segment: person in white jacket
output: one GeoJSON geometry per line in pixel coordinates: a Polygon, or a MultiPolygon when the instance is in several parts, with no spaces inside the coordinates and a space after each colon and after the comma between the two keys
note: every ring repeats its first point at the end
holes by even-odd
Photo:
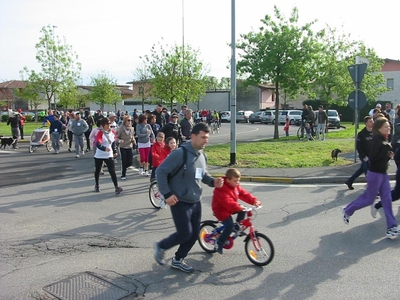
{"type": "Polygon", "coordinates": [[[98,131],[95,139],[96,149],[94,157],[95,165],[95,192],[100,192],[99,183],[99,176],[104,162],[107,166],[108,170],[115,187],[115,192],[117,195],[121,193],[123,189],[119,187],[115,170],[114,158],[118,155],[116,144],[116,132],[110,129],[110,122],[108,118],[101,119],[99,125],[103,128],[98,131]]]}

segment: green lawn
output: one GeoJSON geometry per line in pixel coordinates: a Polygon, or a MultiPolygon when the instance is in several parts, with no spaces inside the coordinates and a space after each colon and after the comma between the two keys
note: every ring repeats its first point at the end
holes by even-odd
{"type": "MultiPolygon", "coordinates": [[[[248,143],[237,143],[236,154],[237,167],[262,168],[290,168],[307,167],[349,165],[353,161],[342,159],[339,154],[338,161],[333,161],[331,157],[331,151],[338,147],[344,153],[354,153],[354,138],[355,130],[354,126],[349,123],[347,124],[341,124],[347,127],[339,131],[335,131],[329,132],[325,141],[299,141],[296,136],[284,137],[277,140],[271,139],[248,143]]],[[[228,166],[230,162],[230,143],[221,145],[207,146],[205,150],[208,157],[208,163],[211,165],[224,166],[228,166]]]]}
{"type": "MultiPolygon", "coordinates": [[[[24,136],[29,137],[27,136],[31,136],[32,133],[34,129],[35,129],[42,126],[42,122],[37,122],[39,123],[33,122],[26,122],[24,126],[24,136]]],[[[10,136],[11,134],[11,128],[9,124],[8,126],[6,125],[7,123],[5,122],[0,122],[0,135],[6,136],[10,136]]]]}

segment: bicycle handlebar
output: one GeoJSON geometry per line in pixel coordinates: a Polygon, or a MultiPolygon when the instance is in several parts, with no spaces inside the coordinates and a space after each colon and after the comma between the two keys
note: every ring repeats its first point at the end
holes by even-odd
{"type": "Polygon", "coordinates": [[[262,205],[259,206],[247,207],[246,206],[243,210],[243,211],[248,212],[248,211],[257,210],[262,208],[262,205]]]}

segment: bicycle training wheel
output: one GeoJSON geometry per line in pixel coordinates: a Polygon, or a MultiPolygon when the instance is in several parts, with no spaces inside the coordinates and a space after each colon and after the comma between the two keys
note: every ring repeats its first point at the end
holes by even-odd
{"type": "Polygon", "coordinates": [[[251,262],[255,265],[260,266],[264,266],[269,264],[272,260],[274,256],[274,247],[272,241],[265,235],[261,233],[255,232],[254,231],[255,237],[254,241],[248,236],[245,242],[245,249],[246,255],[251,262]]]}
{"type": "Polygon", "coordinates": [[[160,203],[160,202],[162,199],[159,191],[158,186],[156,181],[152,181],[149,188],[149,199],[154,208],[161,208],[160,203]]]}
{"type": "Polygon", "coordinates": [[[30,146],[28,151],[30,152],[28,153],[33,153],[35,150],[33,146],[30,146]]]}
{"type": "Polygon", "coordinates": [[[205,252],[210,253],[215,253],[216,251],[214,248],[214,244],[218,238],[219,234],[213,235],[212,233],[216,226],[214,223],[203,223],[202,225],[201,223],[200,231],[198,239],[200,246],[205,252]]]}

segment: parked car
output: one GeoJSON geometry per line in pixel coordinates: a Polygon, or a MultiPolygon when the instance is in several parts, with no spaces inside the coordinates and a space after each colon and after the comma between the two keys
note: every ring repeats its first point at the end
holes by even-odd
{"type": "MultiPolygon", "coordinates": [[[[338,110],[328,110],[328,114],[327,112],[328,118],[328,128],[335,128],[339,129],[340,127],[340,114],[336,111],[338,110]]],[[[314,110],[315,116],[316,120],[317,119],[319,110],[315,111],[314,110]]],[[[326,113],[326,110],[325,111],[326,113]]]]}
{"type": "Polygon", "coordinates": [[[220,114],[220,118],[221,122],[231,122],[231,112],[229,111],[221,111],[220,114]]]}
{"type": "Polygon", "coordinates": [[[249,123],[249,119],[250,115],[254,113],[253,111],[238,111],[236,114],[236,123],[243,122],[249,123]]]}
{"type": "Polygon", "coordinates": [[[269,111],[264,111],[261,117],[261,123],[268,124],[270,123],[273,124],[275,123],[275,112],[272,110],[267,110],[269,111]]]}
{"type": "Polygon", "coordinates": [[[288,116],[290,125],[293,125],[298,124],[301,122],[301,118],[302,112],[301,110],[285,110],[287,111],[283,111],[279,114],[278,121],[281,124],[285,124],[286,120],[286,116],[288,116]]]}
{"type": "Polygon", "coordinates": [[[261,124],[261,118],[263,114],[262,110],[254,113],[249,116],[249,122],[253,124],[256,122],[260,122],[261,124]]]}

